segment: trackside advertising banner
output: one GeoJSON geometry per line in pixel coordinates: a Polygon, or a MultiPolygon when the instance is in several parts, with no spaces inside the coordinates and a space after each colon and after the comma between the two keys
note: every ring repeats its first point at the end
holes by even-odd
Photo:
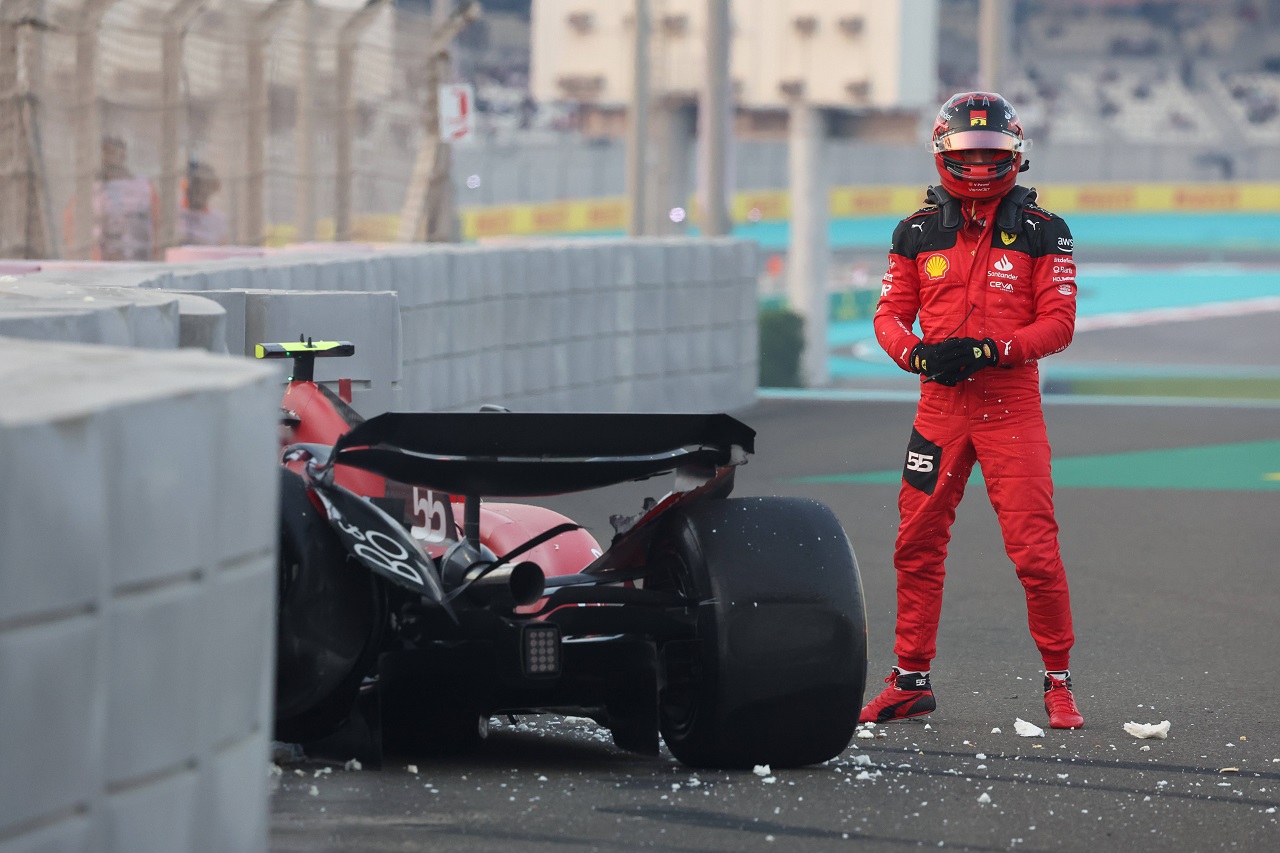
{"type": "MultiPolygon", "coordinates": [[[[1280,183],[1101,183],[1038,185],[1040,204],[1057,213],[1107,212],[1259,212],[1280,213],[1280,183]]],[[[620,197],[604,198],[568,200],[551,203],[462,208],[459,213],[463,240],[472,240],[521,235],[620,233],[627,228],[626,198],[620,197]]],[[[834,186],[829,193],[829,213],[832,218],[902,216],[923,205],[923,186],[834,186]]],[[[790,217],[789,194],[784,190],[739,191],[733,198],[731,214],[735,223],[782,222],[790,217]]],[[[697,222],[696,203],[690,199],[691,220],[697,222]]]]}

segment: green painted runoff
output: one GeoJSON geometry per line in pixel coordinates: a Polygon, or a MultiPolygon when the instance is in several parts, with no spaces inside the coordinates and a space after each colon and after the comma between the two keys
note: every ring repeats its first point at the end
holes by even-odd
{"type": "MultiPolygon", "coordinates": [[[[1280,441],[1261,441],[1184,448],[1152,450],[1054,459],[1053,475],[1056,488],[1100,488],[1123,489],[1249,491],[1280,491],[1280,441]]],[[[901,478],[901,470],[812,476],[790,479],[791,483],[897,484],[901,478]]],[[[976,465],[971,480],[981,475],[976,465]]]]}

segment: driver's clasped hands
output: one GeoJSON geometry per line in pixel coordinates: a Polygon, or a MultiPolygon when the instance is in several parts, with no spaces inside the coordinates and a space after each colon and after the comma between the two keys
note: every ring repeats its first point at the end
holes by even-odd
{"type": "Polygon", "coordinates": [[[989,337],[981,340],[969,337],[961,338],[949,338],[937,344],[922,343],[915,346],[910,355],[909,362],[914,372],[925,375],[925,382],[932,381],[948,387],[954,386],[970,377],[985,367],[997,365],[999,360],[998,350],[995,340],[989,337]]]}

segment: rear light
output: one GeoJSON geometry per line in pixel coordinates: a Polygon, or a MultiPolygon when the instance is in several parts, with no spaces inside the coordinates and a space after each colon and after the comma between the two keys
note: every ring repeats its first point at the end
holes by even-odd
{"type": "Polygon", "coordinates": [[[553,677],[559,675],[561,670],[561,651],[559,627],[553,623],[539,622],[531,622],[524,626],[522,634],[522,666],[524,674],[529,677],[553,677]]]}

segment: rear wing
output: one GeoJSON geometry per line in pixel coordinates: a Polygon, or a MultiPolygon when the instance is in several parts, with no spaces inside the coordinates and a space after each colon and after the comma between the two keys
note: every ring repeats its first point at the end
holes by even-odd
{"type": "Polygon", "coordinates": [[[452,494],[497,497],[537,497],[583,491],[685,469],[713,472],[718,468],[741,464],[754,449],[755,431],[726,414],[562,413],[479,412],[475,413],[388,413],[369,419],[343,435],[334,446],[326,467],[338,464],[359,468],[400,482],[439,489],[452,494]]]}

